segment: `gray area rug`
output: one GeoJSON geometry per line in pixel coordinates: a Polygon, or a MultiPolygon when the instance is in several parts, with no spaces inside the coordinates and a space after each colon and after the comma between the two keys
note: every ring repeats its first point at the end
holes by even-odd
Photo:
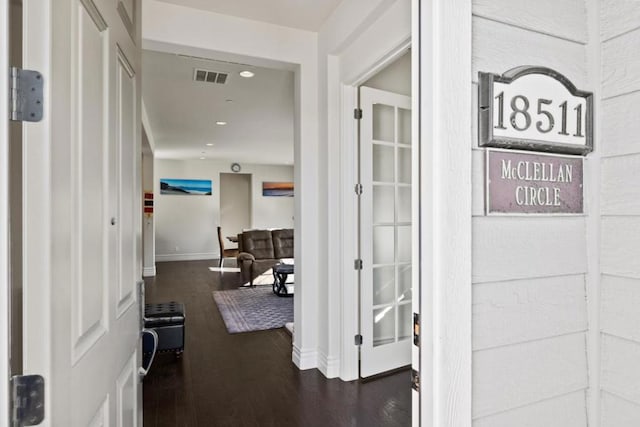
{"type": "Polygon", "coordinates": [[[293,322],[293,298],[276,296],[272,291],[271,287],[261,286],[253,288],[245,288],[233,290],[214,291],[213,296],[229,333],[237,333],[273,329],[283,327],[286,323],[293,322]]]}

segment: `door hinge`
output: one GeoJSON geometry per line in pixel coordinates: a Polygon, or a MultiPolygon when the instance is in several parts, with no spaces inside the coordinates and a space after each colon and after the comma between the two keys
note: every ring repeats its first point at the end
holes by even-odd
{"type": "Polygon", "coordinates": [[[419,392],[420,390],[420,375],[418,371],[414,369],[413,368],[411,374],[411,378],[412,388],[415,390],[419,392]]]}
{"type": "Polygon", "coordinates": [[[414,345],[419,347],[420,345],[420,314],[418,313],[413,313],[413,343],[414,345]]]}
{"type": "Polygon", "coordinates": [[[44,390],[45,382],[43,377],[39,375],[16,375],[11,377],[10,383],[11,393],[11,427],[33,426],[39,424],[44,420],[45,410],[45,395],[44,390]]]}
{"type": "Polygon", "coordinates": [[[354,337],[354,343],[357,347],[358,346],[362,345],[363,341],[363,338],[361,334],[356,334],[354,337]]]}
{"type": "Polygon", "coordinates": [[[355,259],[354,262],[354,269],[357,270],[362,270],[363,268],[363,263],[362,259],[355,259]]]}
{"type": "Polygon", "coordinates": [[[355,185],[354,190],[356,194],[357,195],[362,195],[363,191],[363,185],[359,183],[355,185]]]}
{"type": "Polygon", "coordinates": [[[10,120],[15,121],[37,122],[43,119],[43,77],[41,73],[31,70],[25,70],[15,67],[11,67],[10,72],[11,76],[10,81],[10,120]]]}
{"type": "Polygon", "coordinates": [[[354,119],[358,120],[362,119],[363,115],[362,109],[356,108],[354,110],[354,119]]]}

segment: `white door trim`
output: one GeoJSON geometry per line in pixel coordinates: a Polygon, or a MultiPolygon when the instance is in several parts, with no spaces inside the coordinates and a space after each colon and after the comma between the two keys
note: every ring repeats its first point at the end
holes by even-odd
{"type": "Polygon", "coordinates": [[[50,301],[51,285],[51,203],[50,199],[51,187],[50,177],[51,151],[51,86],[48,82],[51,75],[51,26],[52,0],[38,2],[23,2],[23,68],[38,70],[44,77],[43,108],[43,118],[41,122],[25,124],[23,128],[23,259],[23,370],[25,374],[39,374],[45,377],[45,419],[41,426],[51,426],[51,395],[50,391],[51,367],[51,326],[50,305],[44,301],[50,301]]]}
{"type": "Polygon", "coordinates": [[[472,332],[471,243],[472,239],[471,216],[471,165],[472,25],[472,0],[435,0],[428,2],[413,1],[413,33],[419,36],[414,47],[420,54],[418,109],[420,128],[420,186],[421,190],[420,219],[420,263],[421,318],[420,391],[420,425],[427,427],[470,427],[472,423],[472,332]]]}
{"type": "Polygon", "coordinates": [[[358,154],[357,147],[358,135],[357,121],[351,119],[354,109],[358,107],[357,87],[350,85],[341,85],[341,116],[340,143],[341,159],[340,170],[342,187],[341,232],[340,246],[341,250],[341,268],[342,296],[341,300],[342,330],[340,372],[340,378],[345,381],[356,380],[359,376],[359,349],[354,343],[354,337],[359,331],[359,309],[358,273],[354,268],[352,258],[356,259],[358,248],[358,204],[354,193],[355,185],[358,181],[357,166],[358,154]]]}
{"type": "MultiPolygon", "coordinates": [[[[0,103],[0,272],[4,272],[0,276],[0,340],[0,382],[3,386],[5,392],[0,395],[9,396],[8,389],[10,369],[9,364],[10,338],[9,247],[9,188],[8,183],[9,179],[8,120],[8,114],[9,50],[9,0],[0,0],[0,64],[0,99],[4,101],[0,103]]],[[[9,414],[8,399],[2,398],[0,402],[0,420],[9,420],[9,414]]]]}

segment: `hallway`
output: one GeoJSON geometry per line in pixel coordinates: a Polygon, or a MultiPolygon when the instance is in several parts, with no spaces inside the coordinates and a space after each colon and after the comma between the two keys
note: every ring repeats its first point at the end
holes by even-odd
{"type": "Polygon", "coordinates": [[[146,278],[146,302],[179,301],[186,305],[186,328],[185,351],[181,360],[175,360],[173,354],[161,354],[157,356],[150,373],[144,380],[144,427],[177,426],[275,426],[281,427],[334,426],[409,426],[411,414],[410,373],[406,371],[366,383],[344,382],[338,379],[327,380],[318,370],[299,371],[291,361],[291,337],[283,329],[229,335],[211,295],[213,290],[236,288],[237,276],[227,273],[223,278],[207,269],[216,262],[210,261],[167,262],[157,264],[157,277],[146,278]]]}

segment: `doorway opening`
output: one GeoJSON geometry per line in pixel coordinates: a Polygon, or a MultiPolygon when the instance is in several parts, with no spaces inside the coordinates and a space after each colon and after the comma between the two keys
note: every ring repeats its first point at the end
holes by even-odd
{"type": "MultiPolygon", "coordinates": [[[[220,226],[227,236],[235,236],[241,234],[243,230],[251,229],[252,219],[251,214],[252,208],[251,204],[252,196],[252,174],[228,173],[220,173],[220,226]]],[[[230,248],[237,247],[237,242],[229,244],[230,248]]]]}

